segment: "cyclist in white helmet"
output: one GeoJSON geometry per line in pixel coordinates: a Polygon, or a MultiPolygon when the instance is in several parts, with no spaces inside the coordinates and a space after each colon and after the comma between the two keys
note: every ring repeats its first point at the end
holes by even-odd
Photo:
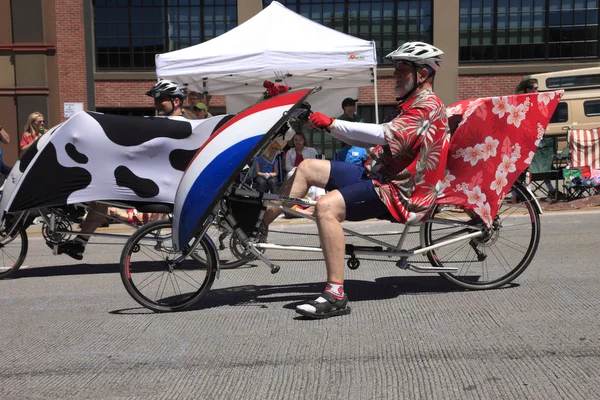
{"type": "Polygon", "coordinates": [[[190,119],[196,119],[194,114],[183,107],[188,92],[186,86],[177,82],[166,80],[161,80],[152,87],[146,94],[154,99],[155,108],[158,116],[181,116],[190,119]]]}
{"type": "MultiPolygon", "coordinates": [[[[392,218],[401,223],[417,223],[434,203],[445,173],[445,167],[450,136],[444,104],[432,91],[432,83],[436,72],[440,67],[442,51],[431,45],[420,42],[408,42],[387,56],[394,62],[395,94],[402,99],[397,109],[398,115],[388,123],[372,124],[343,121],[315,112],[310,117],[311,122],[316,128],[325,130],[343,142],[362,147],[371,147],[369,156],[364,166],[335,161],[305,159],[297,169],[294,176],[285,183],[280,192],[293,197],[303,197],[310,186],[326,188],[329,192],[317,200],[315,215],[327,270],[327,282],[325,291],[315,300],[300,305],[295,309],[300,314],[314,318],[325,318],[349,313],[348,298],[344,291],[345,243],[341,222],[345,220],[359,221],[371,218],[392,218]]],[[[281,211],[275,207],[269,207],[264,217],[265,229],[281,211]]]]}

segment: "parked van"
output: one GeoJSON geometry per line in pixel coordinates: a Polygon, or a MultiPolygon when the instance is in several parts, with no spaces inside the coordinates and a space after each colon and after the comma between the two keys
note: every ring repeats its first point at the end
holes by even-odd
{"type": "Polygon", "coordinates": [[[546,135],[566,135],[565,127],[571,126],[575,129],[589,129],[600,128],[600,67],[589,68],[551,72],[531,75],[522,79],[538,79],[538,91],[566,90],[546,130],[546,135]]]}

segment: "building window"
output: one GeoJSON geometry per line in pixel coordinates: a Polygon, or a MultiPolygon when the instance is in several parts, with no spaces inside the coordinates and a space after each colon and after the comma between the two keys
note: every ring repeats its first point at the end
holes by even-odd
{"type": "MultiPolygon", "coordinates": [[[[336,30],[367,40],[373,40],[377,46],[378,64],[391,63],[383,58],[405,42],[418,40],[432,43],[432,0],[400,0],[396,1],[382,0],[313,0],[309,1],[293,0],[278,0],[286,7],[314,21],[336,30]]],[[[268,6],[273,0],[263,0],[263,6],[268,6]]]]}
{"type": "Polygon", "coordinates": [[[567,88],[571,88],[583,86],[600,86],[600,74],[591,74],[585,75],[563,77],[547,78],[546,81],[546,86],[550,89],[567,88]]]}
{"type": "Polygon", "coordinates": [[[592,100],[590,101],[585,101],[584,104],[584,111],[586,116],[591,117],[595,117],[600,116],[600,100],[592,100]]]}
{"type": "MultiPolygon", "coordinates": [[[[398,114],[396,110],[398,104],[386,104],[382,105],[380,104],[378,108],[379,118],[379,123],[388,122],[398,114]]],[[[358,114],[363,118],[364,122],[369,123],[375,123],[375,105],[359,105],[357,111],[358,114]]]]}
{"type": "Polygon", "coordinates": [[[599,15],[598,0],[460,0],[460,29],[459,60],[463,62],[478,62],[512,60],[583,59],[598,59],[598,19],[599,15]]]}
{"type": "Polygon", "coordinates": [[[101,70],[142,70],[155,68],[155,55],[187,47],[209,40],[230,30],[237,26],[237,0],[95,0],[94,9],[94,16],[96,59],[96,69],[101,70]]]}
{"type": "Polygon", "coordinates": [[[563,123],[568,121],[568,104],[564,102],[560,102],[554,112],[549,123],[563,123]]]}

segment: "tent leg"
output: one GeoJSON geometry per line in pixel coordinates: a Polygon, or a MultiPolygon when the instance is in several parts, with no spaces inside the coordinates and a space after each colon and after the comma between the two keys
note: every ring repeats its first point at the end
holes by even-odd
{"type": "Polygon", "coordinates": [[[375,110],[375,119],[376,119],[375,123],[379,124],[379,118],[378,101],[378,97],[377,76],[377,67],[373,67],[374,85],[374,90],[375,110]]]}

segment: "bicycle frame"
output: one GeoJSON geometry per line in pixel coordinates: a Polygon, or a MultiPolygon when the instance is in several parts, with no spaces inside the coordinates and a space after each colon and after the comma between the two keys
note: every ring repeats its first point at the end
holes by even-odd
{"type": "MultiPolygon", "coordinates": [[[[432,250],[461,241],[465,241],[484,236],[486,229],[483,225],[476,226],[438,218],[432,218],[428,220],[441,225],[464,226],[464,234],[453,235],[434,245],[425,247],[421,246],[409,249],[402,249],[410,229],[412,225],[404,225],[398,244],[390,244],[347,228],[342,228],[344,232],[378,245],[373,247],[363,246],[346,245],[346,254],[351,256],[351,261],[357,255],[371,255],[399,258],[398,267],[422,273],[456,272],[457,268],[445,268],[427,267],[411,265],[407,261],[410,257],[426,253],[432,250]]],[[[227,212],[225,216],[227,223],[252,254],[268,265],[273,273],[278,272],[279,267],[262,254],[261,250],[286,250],[312,252],[322,252],[321,247],[311,246],[292,246],[255,242],[239,227],[235,218],[231,213],[227,212]]],[[[259,214],[256,228],[257,230],[264,216],[264,209],[268,205],[274,206],[287,213],[310,220],[315,221],[314,217],[298,212],[280,204],[274,203],[274,201],[281,201],[289,204],[314,206],[316,201],[266,193],[262,193],[245,189],[234,189],[231,195],[262,200],[263,208],[259,214]]]]}
{"type": "MultiPolygon", "coordinates": [[[[52,208],[41,208],[37,210],[47,227],[49,234],[64,237],[72,235],[77,235],[91,237],[96,237],[115,238],[127,240],[131,234],[105,233],[94,232],[92,233],[86,233],[79,231],[68,229],[62,229],[58,226],[57,217],[65,217],[52,208]]],[[[127,226],[134,229],[138,229],[138,225],[127,222],[106,213],[102,213],[91,209],[86,205],[82,205],[88,212],[92,212],[104,218],[127,226]]],[[[130,206],[119,203],[103,202],[96,202],[110,206],[121,208],[131,208],[130,206]]],[[[56,255],[56,246],[55,244],[53,253],[56,255]]]]}

